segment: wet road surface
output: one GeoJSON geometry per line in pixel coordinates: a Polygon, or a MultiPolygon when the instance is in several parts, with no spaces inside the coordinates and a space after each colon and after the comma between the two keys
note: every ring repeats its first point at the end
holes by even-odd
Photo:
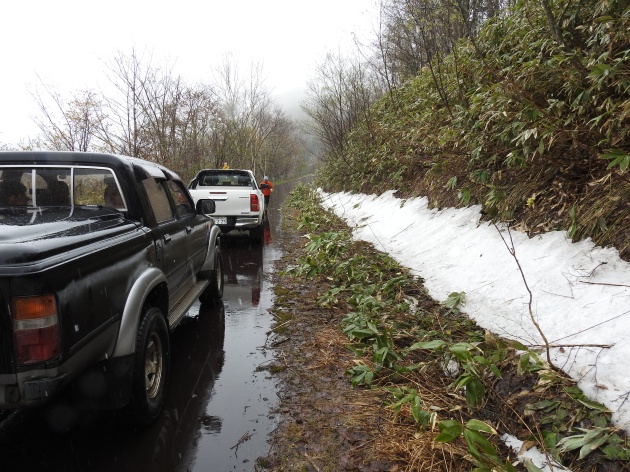
{"type": "Polygon", "coordinates": [[[152,426],[140,428],[133,424],[123,412],[79,412],[61,401],[49,408],[0,413],[0,472],[19,471],[135,471],[196,471],[213,472],[254,470],[255,460],[268,452],[268,434],[277,426],[272,410],[277,401],[275,381],[263,367],[273,360],[273,353],[266,348],[273,319],[268,312],[273,303],[273,292],[270,280],[274,261],[280,257],[280,250],[273,240],[280,226],[279,208],[291,186],[277,186],[271,201],[264,244],[251,243],[246,235],[225,235],[222,246],[226,279],[223,303],[216,305],[193,305],[184,321],[172,334],[171,372],[164,411],[152,426]]]}

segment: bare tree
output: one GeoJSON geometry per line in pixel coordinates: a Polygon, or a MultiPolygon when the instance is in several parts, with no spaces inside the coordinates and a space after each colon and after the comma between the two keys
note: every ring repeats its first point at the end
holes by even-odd
{"type": "Polygon", "coordinates": [[[145,65],[142,57],[138,56],[134,48],[129,57],[120,52],[108,66],[110,74],[109,78],[114,88],[114,92],[105,96],[105,100],[109,118],[109,126],[100,130],[100,137],[110,152],[139,157],[147,155],[148,137],[146,130],[147,119],[144,108],[141,103],[143,84],[149,82],[154,71],[151,65],[151,56],[145,65]]]}
{"type": "Polygon", "coordinates": [[[178,131],[177,136],[180,143],[178,151],[179,168],[183,175],[189,177],[195,174],[201,167],[205,167],[211,157],[213,146],[214,136],[218,131],[220,122],[218,112],[218,105],[211,89],[206,85],[200,85],[196,88],[188,87],[182,97],[178,109],[179,113],[176,118],[178,125],[178,131]]]}
{"type": "Polygon", "coordinates": [[[248,167],[256,173],[264,173],[272,171],[277,175],[279,171],[286,172],[294,167],[294,157],[302,154],[296,151],[300,147],[296,132],[296,127],[280,108],[273,103],[270,92],[266,87],[263,75],[263,66],[259,63],[252,63],[246,74],[242,73],[232,56],[226,55],[223,63],[215,72],[215,88],[220,104],[222,120],[221,125],[222,136],[214,141],[220,146],[215,153],[221,157],[217,163],[226,161],[233,167],[248,167]]]}
{"type": "Polygon", "coordinates": [[[172,65],[153,66],[151,57],[145,60],[133,51],[130,56],[120,54],[109,68],[115,93],[107,98],[108,110],[112,118],[108,128],[102,127],[103,139],[112,151],[152,160],[177,170],[185,177],[190,177],[208,160],[212,150],[213,139],[211,135],[217,131],[218,115],[217,101],[211,88],[205,84],[193,87],[186,84],[181,77],[174,74],[172,65]]]}
{"type": "Polygon", "coordinates": [[[34,94],[41,113],[35,119],[44,135],[36,141],[32,140],[29,146],[81,151],[96,150],[134,156],[158,162],[177,171],[185,178],[190,178],[202,167],[216,167],[226,159],[234,165],[262,171],[287,171],[294,166],[299,142],[296,136],[295,127],[282,110],[274,105],[262,79],[262,66],[253,66],[248,78],[242,78],[232,62],[227,61],[219,72],[217,91],[207,84],[191,86],[173,72],[173,66],[154,66],[150,55],[139,56],[134,49],[129,56],[121,53],[108,65],[109,77],[113,86],[108,93],[101,96],[92,91],[80,92],[67,99],[49,88],[45,88],[46,95],[34,94]]]}
{"type": "Polygon", "coordinates": [[[376,52],[375,56],[380,59],[380,72],[388,81],[397,84],[411,77],[418,75],[424,67],[433,67],[434,80],[438,78],[440,64],[432,61],[452,52],[457,41],[461,38],[473,39],[485,21],[500,14],[512,6],[515,0],[381,0],[381,28],[372,47],[376,52]]]}
{"type": "Polygon", "coordinates": [[[37,146],[62,151],[89,151],[95,135],[95,130],[101,127],[105,119],[102,108],[102,102],[100,96],[92,90],[88,90],[76,92],[66,99],[57,91],[40,81],[45,92],[44,96],[38,89],[31,92],[41,115],[33,117],[35,122],[42,134],[37,146]]]}
{"type": "Polygon", "coordinates": [[[338,54],[329,53],[319,66],[316,75],[308,84],[307,97],[301,108],[312,119],[308,130],[321,142],[323,149],[323,154],[343,158],[346,139],[348,134],[360,118],[369,128],[371,121],[371,105],[382,95],[377,81],[369,71],[365,64],[356,59],[347,59],[338,54]]]}
{"type": "Polygon", "coordinates": [[[276,107],[259,115],[261,137],[257,151],[258,159],[258,168],[262,174],[273,173],[277,178],[281,176],[285,177],[291,174],[303,159],[304,150],[297,136],[297,126],[284,112],[281,108],[276,107]]]}

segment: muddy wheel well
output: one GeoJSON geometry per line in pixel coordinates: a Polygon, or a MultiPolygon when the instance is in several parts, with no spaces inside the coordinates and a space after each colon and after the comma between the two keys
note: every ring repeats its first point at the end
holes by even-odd
{"type": "Polygon", "coordinates": [[[144,308],[151,307],[155,306],[161,310],[163,314],[168,313],[168,291],[166,283],[161,283],[154,287],[148,295],[145,301],[144,308]]]}

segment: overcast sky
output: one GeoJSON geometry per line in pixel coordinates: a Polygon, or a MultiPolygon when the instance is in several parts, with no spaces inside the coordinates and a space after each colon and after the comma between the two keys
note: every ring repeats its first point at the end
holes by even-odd
{"type": "Polygon", "coordinates": [[[36,132],[31,117],[35,112],[33,100],[29,91],[42,80],[60,90],[100,89],[106,81],[104,64],[114,58],[119,51],[129,55],[133,47],[138,51],[152,51],[155,64],[175,63],[175,72],[191,83],[202,80],[208,82],[212,69],[220,64],[227,52],[247,66],[250,62],[262,63],[267,85],[279,97],[304,87],[316,64],[330,51],[350,49],[353,32],[365,38],[370,35],[377,18],[375,0],[319,0],[315,1],[283,0],[219,0],[166,2],[157,0],[111,0],[97,3],[74,0],[40,0],[20,2],[9,0],[0,5],[0,56],[3,72],[0,78],[0,143],[14,143],[36,132]]]}

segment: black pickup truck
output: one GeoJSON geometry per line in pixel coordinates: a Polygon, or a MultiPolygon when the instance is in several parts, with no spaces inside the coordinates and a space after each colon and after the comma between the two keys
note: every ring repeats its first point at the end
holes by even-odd
{"type": "Polygon", "coordinates": [[[152,422],[162,410],[164,387],[169,376],[170,334],[198,298],[203,303],[219,302],[223,293],[223,272],[220,245],[220,230],[210,215],[216,209],[213,200],[194,201],[178,176],[167,168],[145,160],[109,154],[70,152],[0,152],[0,409],[14,409],[44,404],[63,391],[87,407],[118,408],[129,406],[140,424],[152,422]]]}

